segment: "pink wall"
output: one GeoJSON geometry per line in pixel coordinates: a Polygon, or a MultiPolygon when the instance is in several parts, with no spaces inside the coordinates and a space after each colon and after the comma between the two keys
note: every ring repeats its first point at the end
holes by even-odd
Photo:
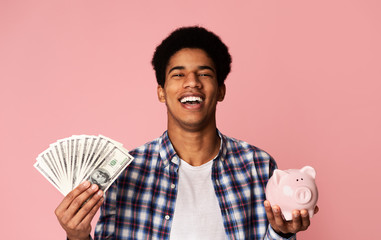
{"type": "Polygon", "coordinates": [[[227,81],[227,97],[218,108],[218,127],[225,134],[245,140],[266,150],[274,156],[280,168],[295,168],[312,164],[317,170],[317,181],[320,192],[319,204],[321,211],[313,219],[309,231],[299,234],[299,239],[374,239],[378,234],[381,195],[380,188],[381,153],[379,149],[381,132],[381,46],[381,3],[377,0],[265,1],[165,1],[21,1],[1,0],[0,5],[0,121],[1,177],[0,225],[1,239],[64,239],[64,235],[53,213],[62,198],[59,192],[33,168],[35,157],[57,139],[77,134],[103,134],[124,143],[127,148],[132,149],[160,135],[166,128],[165,106],[157,101],[155,80],[150,61],[155,46],[174,28],[185,25],[200,24],[218,33],[230,48],[233,59],[233,69],[227,81]]]}

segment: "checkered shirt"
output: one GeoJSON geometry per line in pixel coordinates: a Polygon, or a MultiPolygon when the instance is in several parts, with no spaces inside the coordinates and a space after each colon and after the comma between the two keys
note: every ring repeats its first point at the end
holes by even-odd
{"type": "MultiPolygon", "coordinates": [[[[178,177],[178,171],[180,160],[173,147],[166,131],[162,136],[130,152],[135,159],[107,191],[105,201],[101,208],[100,217],[95,229],[95,239],[156,239],[160,240],[169,239],[176,200],[178,177]]],[[[211,177],[222,214],[225,231],[228,239],[245,239],[249,240],[270,239],[283,239],[274,232],[268,222],[263,204],[265,197],[265,185],[276,167],[275,161],[265,152],[245,142],[224,136],[217,130],[221,140],[221,147],[218,155],[214,160],[211,177]]],[[[289,239],[297,239],[293,236],[289,239]]]]}

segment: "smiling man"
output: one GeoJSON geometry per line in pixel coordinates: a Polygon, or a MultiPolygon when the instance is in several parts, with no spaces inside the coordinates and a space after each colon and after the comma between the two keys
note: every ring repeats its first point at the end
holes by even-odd
{"type": "Polygon", "coordinates": [[[90,239],[91,221],[98,209],[102,205],[100,218],[95,230],[95,239],[241,239],[295,239],[295,232],[307,229],[310,223],[307,211],[294,210],[292,221],[287,222],[283,219],[279,207],[270,205],[265,199],[265,185],[276,167],[274,160],[265,152],[245,142],[228,137],[219,132],[216,125],[216,103],[223,101],[226,90],[224,82],[230,70],[231,58],[228,49],[218,36],[201,27],[187,27],[178,29],[172,33],[157,47],[152,61],[158,85],[157,92],[159,101],[165,104],[167,109],[167,129],[162,136],[130,152],[136,158],[107,191],[104,199],[102,191],[96,185],[85,182],[68,194],[56,210],[56,214],[69,239],[90,239]]]}

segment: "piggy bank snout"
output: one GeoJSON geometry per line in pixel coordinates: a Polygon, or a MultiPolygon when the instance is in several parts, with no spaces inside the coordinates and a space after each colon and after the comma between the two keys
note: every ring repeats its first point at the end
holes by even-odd
{"type": "Polygon", "coordinates": [[[306,204],[312,200],[312,191],[307,187],[300,187],[296,189],[294,196],[295,199],[298,204],[306,204]]]}

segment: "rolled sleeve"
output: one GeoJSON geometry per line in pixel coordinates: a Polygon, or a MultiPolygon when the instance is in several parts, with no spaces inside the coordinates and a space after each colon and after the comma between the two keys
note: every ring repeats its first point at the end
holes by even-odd
{"type": "Polygon", "coordinates": [[[266,235],[265,240],[296,240],[296,236],[295,234],[288,238],[284,238],[278,235],[273,229],[269,223],[269,225],[268,230],[266,235]]]}

